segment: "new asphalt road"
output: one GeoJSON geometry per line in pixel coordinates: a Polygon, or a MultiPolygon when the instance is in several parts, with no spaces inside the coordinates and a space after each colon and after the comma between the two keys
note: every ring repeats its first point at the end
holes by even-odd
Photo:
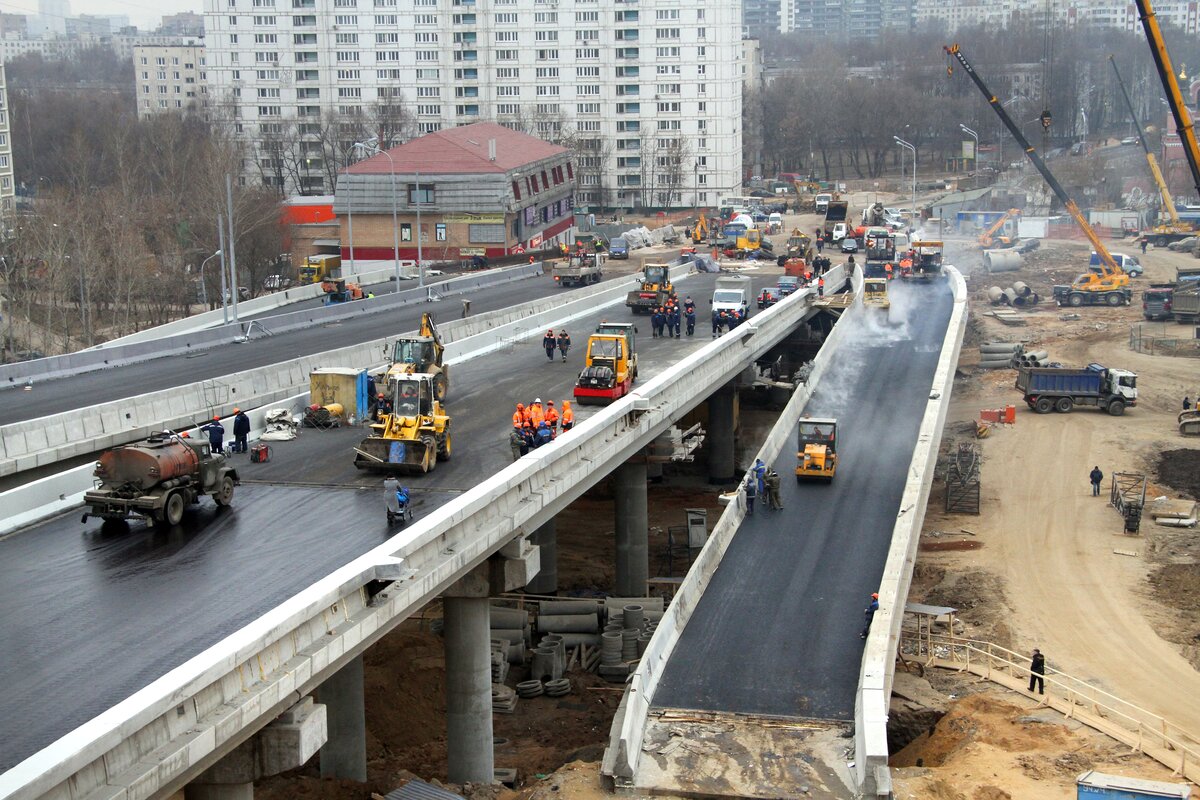
{"type": "Polygon", "coordinates": [[[838,720],[851,720],[862,650],[863,610],[881,577],[909,465],[953,303],[946,285],[910,286],[893,283],[890,325],[869,324],[884,312],[867,308],[865,324],[855,325],[804,412],[813,417],[836,417],[839,424],[839,466],[833,483],[796,483],[796,440],[787,445],[773,466],[782,478],[783,511],[767,511],[761,501],[739,529],[675,648],[654,698],[655,707],[838,720]]]}

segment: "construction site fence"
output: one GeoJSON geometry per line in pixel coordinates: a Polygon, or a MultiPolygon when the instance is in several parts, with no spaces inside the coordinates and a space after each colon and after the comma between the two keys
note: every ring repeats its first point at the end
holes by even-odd
{"type": "MultiPolygon", "coordinates": [[[[1120,698],[1078,678],[1046,666],[1044,675],[1045,693],[1037,698],[1071,719],[1075,719],[1108,735],[1163,764],[1174,772],[1194,782],[1200,781],[1200,738],[1161,716],[1120,698]]],[[[906,627],[902,631],[900,655],[902,660],[915,660],[924,665],[968,672],[1014,690],[1021,690],[1031,677],[1030,657],[990,642],[906,627]]]]}
{"type": "Polygon", "coordinates": [[[1183,326],[1176,324],[1148,323],[1138,323],[1130,326],[1129,345],[1130,349],[1136,352],[1152,355],[1161,355],[1181,357],[1200,357],[1200,326],[1183,326]]]}

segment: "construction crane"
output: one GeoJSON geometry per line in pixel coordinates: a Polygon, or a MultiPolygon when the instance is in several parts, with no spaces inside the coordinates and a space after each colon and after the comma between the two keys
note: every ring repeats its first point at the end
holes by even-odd
{"type": "Polygon", "coordinates": [[[1177,132],[1181,139],[1197,193],[1200,195],[1200,152],[1193,123],[1180,89],[1150,0],[1136,0],[1139,16],[1146,34],[1154,62],[1167,97],[1167,101],[1175,120],[1177,132]]]}
{"type": "MultiPolygon", "coordinates": [[[[1070,286],[1054,286],[1055,299],[1061,304],[1075,306],[1099,304],[1119,305],[1130,303],[1132,295],[1129,286],[1129,276],[1125,273],[1085,218],[1075,202],[1066,192],[994,94],[990,90],[962,52],[958,44],[943,46],[946,53],[955,58],[987,100],[1001,121],[1024,151],[1026,156],[1038,171],[1091,244],[1100,260],[1098,271],[1090,271],[1077,277],[1070,286]]],[[[952,73],[952,67],[948,67],[947,72],[952,73]]]]}
{"type": "Polygon", "coordinates": [[[1137,132],[1138,139],[1144,151],[1152,175],[1159,192],[1163,208],[1170,218],[1170,225],[1156,225],[1146,237],[1157,247],[1165,246],[1171,241],[1183,238],[1194,233],[1194,228],[1181,220],[1175,207],[1174,202],[1156,159],[1149,146],[1146,136],[1114,58],[1110,53],[1109,59],[1121,92],[1127,104],[1137,132]]]}
{"type": "Polygon", "coordinates": [[[979,237],[978,242],[982,248],[991,248],[994,244],[999,243],[1006,246],[1012,243],[1012,237],[1000,234],[1006,222],[1020,215],[1020,210],[1014,208],[1008,210],[979,237]]]}

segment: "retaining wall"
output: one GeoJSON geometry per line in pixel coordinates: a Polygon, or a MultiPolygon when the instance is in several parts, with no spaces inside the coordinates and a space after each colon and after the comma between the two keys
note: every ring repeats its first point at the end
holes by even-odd
{"type": "Polygon", "coordinates": [[[956,269],[947,266],[946,271],[954,297],[954,305],[931,386],[930,396],[921,424],[891,540],[891,544],[878,590],[880,607],[874,616],[861,664],[855,709],[855,780],[863,797],[891,798],[892,794],[888,769],[887,724],[896,655],[900,640],[900,633],[928,497],[932,484],[944,425],[949,407],[954,375],[966,329],[967,301],[965,281],[956,269]]]}

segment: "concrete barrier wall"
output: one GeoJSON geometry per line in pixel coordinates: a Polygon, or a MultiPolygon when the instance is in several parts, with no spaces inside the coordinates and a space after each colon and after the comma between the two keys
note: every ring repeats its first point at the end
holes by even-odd
{"type": "MultiPolygon", "coordinates": [[[[26,380],[45,380],[199,350],[230,343],[245,335],[266,336],[260,327],[246,320],[226,325],[209,326],[173,335],[165,335],[164,326],[153,329],[161,333],[155,338],[147,338],[56,356],[0,366],[0,388],[24,384],[26,380]]],[[[474,273],[429,284],[426,288],[413,288],[360,301],[300,310],[271,317],[267,325],[270,333],[275,334],[369,314],[391,311],[402,307],[426,302],[430,291],[443,296],[462,293],[542,274],[540,263],[474,273]]],[[[314,298],[322,295],[319,284],[278,293],[269,297],[285,296],[292,292],[309,292],[314,298]]]]}
{"type": "Polygon", "coordinates": [[[168,795],[318,685],[340,667],[508,543],[529,534],[642,448],[718,386],[728,382],[783,338],[812,311],[809,289],[757,315],[752,321],[715,340],[625,397],[580,423],[571,433],[515,462],[364,555],[291,598],[212,647],[1,775],[0,798],[80,798],[103,788],[106,797],[130,796],[120,788],[137,787],[138,796],[168,795]],[[376,578],[390,584],[367,603],[363,585],[376,578]]]}
{"type": "Polygon", "coordinates": [[[946,272],[955,300],[910,466],[878,592],[880,607],[875,615],[864,651],[855,706],[855,778],[863,797],[891,798],[892,792],[888,769],[887,724],[896,655],[899,645],[904,606],[907,600],[928,498],[932,484],[943,430],[949,407],[954,376],[966,329],[967,301],[965,281],[956,269],[947,266],[946,272]]]}
{"type": "MultiPolygon", "coordinates": [[[[631,788],[637,768],[649,713],[659,681],[682,633],[745,517],[746,506],[744,480],[737,493],[737,502],[728,504],[675,595],[639,662],[638,668],[628,681],[622,702],[611,728],[609,744],[603,758],[602,773],[618,787],[631,788]]],[[[849,325],[840,322],[833,329],[813,360],[813,369],[806,383],[797,388],[757,455],[765,463],[772,464],[794,434],[797,422],[817,385],[833,359],[849,325]]],[[[826,285],[832,288],[843,283],[843,267],[837,266],[827,273],[826,285]]],[[[861,272],[853,275],[852,290],[857,294],[861,287],[861,272]]],[[[844,313],[848,315],[861,313],[861,303],[856,303],[844,313]]]]}

